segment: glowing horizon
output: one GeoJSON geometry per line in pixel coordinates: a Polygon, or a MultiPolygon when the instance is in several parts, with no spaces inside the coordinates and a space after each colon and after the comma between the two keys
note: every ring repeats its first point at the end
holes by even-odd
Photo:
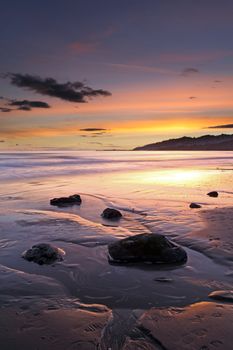
{"type": "MultiPolygon", "coordinates": [[[[96,91],[110,91],[111,97],[102,93],[98,96],[91,92],[92,99],[85,103],[76,95],[61,96],[59,91],[50,93],[52,88],[35,85],[12,84],[10,77],[1,79],[0,149],[25,149],[49,147],[83,149],[105,149],[109,148],[130,149],[136,146],[167,139],[185,136],[197,136],[208,134],[233,133],[232,128],[207,129],[216,125],[229,125],[233,123],[233,103],[231,93],[233,86],[232,62],[233,52],[229,44],[231,35],[232,22],[229,14],[233,4],[220,7],[212,3],[210,14],[207,4],[187,6],[182,0],[179,6],[170,1],[167,8],[162,1],[155,2],[149,0],[145,7],[138,1],[133,5],[118,5],[117,9],[104,5],[105,13],[97,8],[93,15],[94,21],[90,21],[88,15],[88,6],[77,1],[68,19],[64,7],[57,9],[57,15],[65,24],[62,34],[53,17],[54,8],[45,2],[49,21],[44,23],[46,34],[31,24],[38,19],[33,15],[27,23],[27,0],[22,0],[21,18],[13,8],[4,3],[3,10],[6,14],[3,24],[10,19],[6,15],[11,13],[13,44],[0,59],[2,74],[9,72],[23,77],[27,75],[35,76],[39,79],[53,78],[57,89],[69,81],[73,90],[73,82],[80,82],[96,91]],[[29,108],[23,104],[23,111],[11,106],[12,102],[25,100],[48,104],[50,108],[29,108]],[[107,129],[101,133],[82,133],[80,129],[107,129]],[[44,43],[43,47],[38,42],[38,47],[30,45],[37,36],[44,43]],[[212,42],[212,37],[217,32],[220,40],[212,42]],[[22,48],[19,38],[24,42],[24,54],[20,56],[22,48]],[[27,35],[30,28],[31,40],[27,35]],[[82,9],[84,16],[78,15],[82,9]],[[183,19],[177,22],[177,18],[183,19]]],[[[3,31],[3,50],[9,39],[9,33],[3,31]]],[[[38,6],[35,13],[39,16],[42,8],[38,6]]]]}

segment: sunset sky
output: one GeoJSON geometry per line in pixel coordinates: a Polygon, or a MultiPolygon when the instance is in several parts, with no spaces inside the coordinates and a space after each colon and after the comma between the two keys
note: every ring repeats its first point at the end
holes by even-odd
{"type": "Polygon", "coordinates": [[[127,149],[165,139],[183,136],[199,136],[205,134],[233,133],[233,19],[233,0],[39,0],[1,0],[0,41],[1,52],[0,59],[1,86],[0,95],[0,150],[13,149],[127,149]],[[208,129],[213,126],[221,127],[208,129]]]}

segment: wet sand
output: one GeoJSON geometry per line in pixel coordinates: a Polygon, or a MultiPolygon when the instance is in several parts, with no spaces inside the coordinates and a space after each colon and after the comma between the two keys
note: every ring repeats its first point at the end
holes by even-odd
{"type": "MultiPolygon", "coordinates": [[[[211,300],[208,294],[217,290],[233,290],[232,241],[233,193],[227,191],[232,185],[231,157],[217,159],[227,170],[215,170],[216,158],[212,159],[210,168],[203,170],[207,160],[201,160],[201,170],[188,169],[180,170],[180,160],[174,161],[172,169],[163,170],[163,166],[168,166],[167,159],[162,157],[162,164],[159,172],[157,155],[145,165],[146,171],[139,170],[145,162],[144,155],[137,165],[137,172],[124,172],[127,165],[123,160],[123,173],[115,172],[120,163],[114,164],[114,171],[96,174],[97,161],[92,175],[72,175],[46,177],[46,170],[54,172],[49,167],[45,154],[45,177],[33,177],[32,172],[40,173],[41,167],[34,164],[31,173],[30,162],[21,170],[19,161],[15,171],[17,178],[3,183],[0,195],[0,306],[1,310],[0,325],[0,350],[30,349],[127,350],[212,350],[216,349],[231,350],[232,314],[232,304],[229,300],[219,302],[211,300]],[[107,245],[117,240],[140,233],[160,233],[182,245],[188,255],[188,263],[178,266],[160,266],[140,264],[116,265],[109,264],[107,257],[107,245]],[[66,253],[64,261],[47,266],[40,266],[22,259],[21,254],[32,245],[44,242],[63,248],[66,253]],[[66,208],[57,208],[49,205],[49,198],[69,195],[78,192],[82,197],[82,205],[66,208]],[[112,206],[122,211],[123,217],[118,223],[102,219],[101,212],[108,206],[112,206]],[[212,189],[219,189],[219,198],[210,198],[205,194],[212,189]],[[189,208],[190,201],[196,201],[202,205],[202,209],[194,210],[189,208]]],[[[72,161],[78,172],[82,164],[76,165],[76,156],[65,158],[65,162],[59,158],[63,167],[58,171],[69,172],[67,161],[72,161]]],[[[38,156],[29,154],[37,164],[38,156]]],[[[6,166],[5,176],[11,173],[6,166]]],[[[186,164],[189,155],[182,162],[186,164]]],[[[90,163],[85,163],[85,167],[90,167],[90,163]]]]}
{"type": "Polygon", "coordinates": [[[44,310],[31,311],[26,308],[21,307],[21,309],[9,307],[1,310],[0,325],[0,329],[1,349],[7,350],[14,349],[44,349],[48,350],[55,349],[75,349],[92,350],[99,348],[103,331],[111,317],[111,311],[106,308],[95,306],[93,312],[90,305],[89,310],[74,308],[64,308],[60,305],[59,309],[48,308],[44,310]]]}
{"type": "Polygon", "coordinates": [[[132,332],[132,336],[127,338],[123,350],[131,350],[135,349],[154,350],[206,350],[215,349],[228,350],[232,349],[232,335],[233,313],[233,305],[220,304],[208,302],[203,302],[190,305],[184,308],[170,308],[164,309],[154,308],[144,313],[138,321],[136,326],[132,332]]]}
{"type": "Polygon", "coordinates": [[[192,249],[195,249],[205,254],[219,263],[224,264],[228,264],[229,266],[233,266],[233,207],[227,208],[217,208],[210,210],[200,210],[200,216],[205,226],[202,230],[192,232],[182,236],[177,239],[180,243],[188,246],[192,249]]]}
{"type": "MultiPolygon", "coordinates": [[[[1,349],[8,350],[20,348],[28,349],[71,349],[134,350],[141,349],[204,350],[218,348],[224,350],[231,350],[232,315],[233,307],[230,303],[218,303],[208,302],[208,294],[212,291],[220,289],[230,290],[232,286],[233,272],[230,265],[232,222],[232,208],[221,208],[212,210],[203,210],[193,215],[200,215],[204,220],[205,228],[183,236],[177,239],[188,250],[189,262],[183,267],[162,269],[151,266],[110,266],[106,259],[107,248],[106,243],[112,240],[112,235],[116,240],[129,235],[129,228],[104,226],[92,223],[73,214],[50,211],[18,211],[12,221],[12,216],[6,215],[5,220],[11,222],[11,228],[30,240],[37,241],[36,232],[40,232],[40,236],[57,244],[66,250],[67,255],[64,262],[42,267],[24,261],[19,255],[26,243],[25,239],[13,254],[17,253],[15,264],[10,257],[12,250],[11,244],[5,251],[5,264],[13,267],[1,266],[1,312],[0,331],[1,349]],[[77,266],[82,266],[83,261],[87,270],[76,270],[77,266]],[[219,261],[229,266],[225,267],[218,266],[219,261]],[[169,283],[163,282],[163,278],[170,278],[169,283]],[[68,276],[73,278],[76,283],[72,284],[68,276]],[[89,305],[94,302],[98,302],[103,305],[89,305]],[[200,251],[196,253],[186,247],[200,251]],[[6,255],[9,248],[9,259],[6,255]],[[205,258],[207,254],[211,259],[205,258]],[[57,231],[59,226],[60,236],[57,231]]],[[[130,220],[134,223],[133,214],[127,218],[127,227],[130,220]]]]}

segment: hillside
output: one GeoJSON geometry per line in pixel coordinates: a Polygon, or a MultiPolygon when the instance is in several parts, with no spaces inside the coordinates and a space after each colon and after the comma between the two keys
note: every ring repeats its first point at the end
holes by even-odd
{"type": "Polygon", "coordinates": [[[146,150],[150,151],[154,150],[158,151],[163,150],[175,150],[173,151],[182,150],[200,151],[213,150],[218,150],[229,151],[227,150],[233,151],[233,135],[222,134],[217,136],[211,135],[206,135],[199,137],[186,137],[186,136],[179,138],[175,139],[171,139],[142,146],[134,148],[134,150],[146,150]]]}

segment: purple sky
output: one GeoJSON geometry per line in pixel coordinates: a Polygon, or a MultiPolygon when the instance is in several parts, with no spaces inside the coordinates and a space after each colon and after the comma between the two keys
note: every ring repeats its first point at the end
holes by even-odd
{"type": "Polygon", "coordinates": [[[46,147],[88,149],[131,148],[135,146],[167,138],[208,133],[232,133],[232,128],[207,129],[211,126],[232,124],[233,53],[232,41],[233,29],[233,2],[229,0],[95,0],[44,0],[38,1],[20,0],[2,0],[1,5],[0,36],[1,53],[0,58],[1,75],[0,130],[0,149],[12,149],[17,143],[21,149],[46,147]],[[81,82],[92,89],[91,95],[85,98],[88,103],[81,103],[76,99],[69,100],[61,90],[68,81],[72,83],[81,82]],[[21,78],[27,75],[41,79],[39,89],[37,80],[31,85],[15,84],[7,73],[19,74],[21,78]],[[54,90],[51,94],[51,86],[45,82],[45,78],[53,78],[56,82],[54,90]],[[111,97],[95,92],[100,89],[111,92],[111,97]],[[46,103],[51,108],[45,108],[29,101],[46,103]],[[98,131],[82,131],[90,128],[106,130],[98,131]]]}

